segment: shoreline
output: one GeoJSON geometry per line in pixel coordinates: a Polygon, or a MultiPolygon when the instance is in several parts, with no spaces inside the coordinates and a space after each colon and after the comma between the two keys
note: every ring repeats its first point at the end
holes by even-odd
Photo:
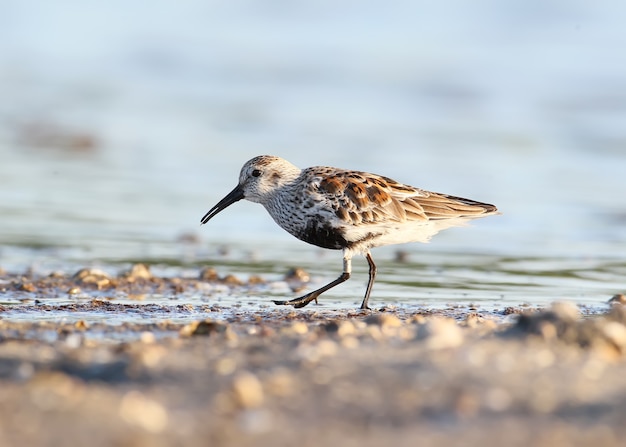
{"type": "Polygon", "coordinates": [[[75,445],[225,446],[360,445],[403,445],[618,446],[626,435],[623,422],[626,411],[626,306],[619,304],[589,311],[568,302],[541,309],[521,305],[495,312],[465,305],[442,309],[387,307],[365,312],[316,306],[296,310],[266,306],[252,311],[245,305],[225,309],[214,303],[153,304],[140,301],[120,302],[105,297],[164,290],[197,291],[199,281],[225,285],[224,278],[181,278],[155,278],[138,266],[114,279],[88,269],[72,276],[52,275],[41,279],[4,275],[0,297],[10,297],[11,304],[0,304],[0,445],[66,445],[70,438],[75,445]]]}

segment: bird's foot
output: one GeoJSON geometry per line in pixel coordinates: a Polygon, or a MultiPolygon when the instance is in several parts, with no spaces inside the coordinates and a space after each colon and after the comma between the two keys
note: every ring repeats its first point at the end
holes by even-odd
{"type": "Polygon", "coordinates": [[[286,301],[274,300],[272,301],[277,305],[290,305],[296,308],[301,308],[307,306],[311,301],[315,301],[318,305],[318,298],[319,294],[314,292],[308,294],[301,297],[286,301]]]}
{"type": "Polygon", "coordinates": [[[371,309],[368,304],[369,302],[369,296],[366,295],[361,304],[360,309],[362,311],[367,311],[371,310],[371,309]]]}

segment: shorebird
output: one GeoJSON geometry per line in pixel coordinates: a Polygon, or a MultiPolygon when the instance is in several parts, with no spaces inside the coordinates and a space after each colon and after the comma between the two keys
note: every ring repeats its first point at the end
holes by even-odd
{"type": "Polygon", "coordinates": [[[251,159],[241,169],[237,186],[202,217],[201,224],[205,224],[217,214],[232,204],[242,199],[262,204],[279,226],[302,241],[324,248],[343,250],[343,271],[339,277],[326,285],[303,296],[287,301],[273,301],[278,305],[291,305],[297,308],[304,307],[323,293],[350,278],[352,257],[356,254],[364,255],[369,265],[369,277],[361,309],[369,309],[368,303],[377,270],[369,249],[380,246],[412,242],[426,242],[441,230],[461,225],[472,219],[497,214],[497,208],[493,205],[459,197],[432,192],[400,183],[387,177],[364,172],[319,166],[302,169],[277,156],[262,155],[251,159]]]}

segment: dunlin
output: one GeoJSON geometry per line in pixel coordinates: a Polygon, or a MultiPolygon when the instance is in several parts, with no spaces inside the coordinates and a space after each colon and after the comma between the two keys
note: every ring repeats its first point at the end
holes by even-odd
{"type": "Polygon", "coordinates": [[[323,248],[343,250],[343,272],[338,278],[326,285],[301,297],[287,301],[273,301],[280,305],[291,305],[297,308],[303,307],[331,288],[349,279],[351,272],[351,259],[356,254],[363,254],[369,263],[369,278],[361,309],[368,309],[368,303],[377,270],[369,249],[379,246],[411,242],[427,242],[433,235],[446,228],[462,225],[468,220],[498,213],[495,206],[468,199],[431,192],[403,184],[386,177],[368,173],[321,166],[302,169],[279,157],[263,155],[254,158],[245,163],[240,172],[238,185],[216,205],[207,212],[201,220],[202,225],[230,205],[242,199],[262,204],[278,225],[300,240],[323,248]]]}

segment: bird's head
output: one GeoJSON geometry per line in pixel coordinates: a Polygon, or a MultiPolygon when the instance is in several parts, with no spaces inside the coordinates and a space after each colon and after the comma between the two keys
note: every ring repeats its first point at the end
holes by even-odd
{"type": "Polygon", "coordinates": [[[206,223],[214,216],[232,204],[242,199],[245,199],[257,203],[266,204],[281,188],[295,180],[300,174],[301,170],[287,161],[279,157],[266,155],[262,155],[254,158],[245,163],[240,172],[238,185],[216,205],[207,212],[201,220],[202,224],[206,223]]]}

